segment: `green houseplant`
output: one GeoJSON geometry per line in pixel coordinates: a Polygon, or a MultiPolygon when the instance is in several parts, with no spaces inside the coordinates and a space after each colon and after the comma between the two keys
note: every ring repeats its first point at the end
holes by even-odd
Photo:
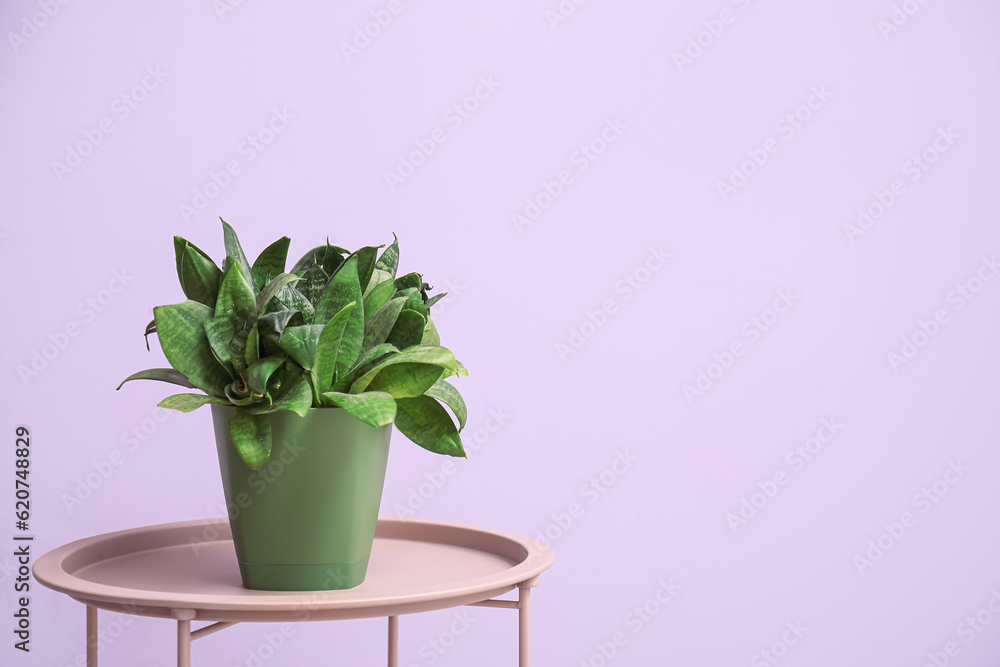
{"type": "Polygon", "coordinates": [[[286,272],[288,236],[272,243],[251,264],[233,228],[222,220],[226,256],[220,268],[204,251],[179,236],[174,237],[176,270],[186,301],[155,307],[145,336],[155,332],[171,368],[152,368],[131,375],[120,384],[139,379],[164,381],[202,392],[174,394],[158,405],[186,412],[211,404],[227,504],[243,510],[230,520],[244,584],[252,589],[303,590],[352,587],[364,579],[384,477],[391,423],[416,444],[438,454],[465,457],[460,435],[468,414],[460,393],[444,378],[468,374],[449,349],[442,347],[429,310],[444,294],[428,297],[429,286],[418,272],[398,276],[398,238],[389,246],[367,246],[353,252],[328,243],[308,251],[286,272]],[[271,463],[283,471],[261,491],[253,476],[271,463]]]}

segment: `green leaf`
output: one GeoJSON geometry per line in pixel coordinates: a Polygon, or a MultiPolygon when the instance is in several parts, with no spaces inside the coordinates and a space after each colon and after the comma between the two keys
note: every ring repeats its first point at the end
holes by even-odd
{"type": "Polygon", "coordinates": [[[460,437],[453,421],[444,408],[434,398],[425,395],[416,397],[396,399],[397,408],[395,423],[401,433],[416,444],[434,453],[458,457],[466,456],[460,437]]]}
{"type": "Polygon", "coordinates": [[[352,311],[358,305],[352,301],[342,309],[324,326],[319,338],[316,352],[315,373],[317,380],[317,389],[320,394],[331,389],[344,333],[352,311]]]}
{"type": "Polygon", "coordinates": [[[428,315],[426,322],[420,344],[424,346],[440,346],[440,337],[436,328],[431,318],[428,315]]]}
{"type": "Polygon", "coordinates": [[[393,231],[394,241],[383,252],[381,256],[375,264],[375,269],[381,270],[389,273],[393,279],[395,277],[398,265],[399,256],[398,239],[393,231]]]}
{"type": "Polygon", "coordinates": [[[252,268],[252,274],[258,286],[265,286],[276,277],[283,273],[285,268],[290,241],[290,237],[282,237],[264,249],[253,263],[252,268]]]}
{"type": "Polygon", "coordinates": [[[272,375],[285,361],[284,357],[276,355],[272,355],[261,360],[249,366],[247,372],[247,382],[254,395],[261,397],[267,393],[267,389],[268,381],[272,375]]]}
{"type": "Polygon", "coordinates": [[[388,366],[400,363],[424,363],[455,371],[457,363],[452,353],[445,347],[415,346],[388,357],[374,366],[356,379],[350,387],[349,393],[355,394],[363,392],[379,372],[388,366]]]}
{"type": "Polygon", "coordinates": [[[441,376],[444,369],[438,366],[418,363],[401,363],[386,367],[376,375],[365,391],[385,392],[396,398],[410,398],[422,395],[436,383],[441,376]]]}
{"type": "Polygon", "coordinates": [[[289,273],[282,273],[270,280],[256,297],[256,305],[258,313],[264,312],[266,307],[274,296],[286,285],[301,280],[297,275],[289,273]]]}
{"type": "Polygon", "coordinates": [[[126,378],[116,389],[117,390],[127,382],[132,380],[143,379],[163,381],[190,388],[196,388],[183,374],[174,369],[154,368],[135,373],[126,378]]]}
{"type": "Polygon", "coordinates": [[[255,322],[247,338],[244,358],[247,367],[259,361],[260,357],[258,323],[255,322]]]}
{"type": "Polygon", "coordinates": [[[439,400],[446,404],[452,411],[459,420],[459,432],[463,429],[467,420],[467,409],[463,398],[456,388],[441,378],[425,392],[426,395],[439,400]]]}
{"type": "Polygon", "coordinates": [[[282,384],[283,392],[269,405],[257,404],[244,409],[251,414],[265,414],[283,410],[291,410],[304,418],[313,404],[313,392],[304,376],[300,374],[290,381],[282,384]]]}
{"type": "Polygon", "coordinates": [[[335,386],[335,391],[342,391],[349,388],[356,373],[360,371],[365,372],[389,355],[400,353],[394,346],[388,343],[384,343],[373,348],[362,355],[345,373],[338,375],[338,380],[335,386]]]}
{"type": "Polygon", "coordinates": [[[266,415],[252,415],[241,409],[237,409],[229,424],[231,438],[236,449],[243,461],[252,469],[260,469],[267,463],[270,456],[271,446],[271,433],[270,422],[266,415]]]}
{"type": "Polygon", "coordinates": [[[304,295],[315,308],[319,303],[330,278],[321,265],[314,265],[306,270],[302,275],[300,283],[296,285],[296,289],[304,295]]]}
{"type": "Polygon", "coordinates": [[[420,313],[405,307],[400,313],[386,340],[401,350],[412,346],[421,344],[427,320],[420,313]]]}
{"type": "MultiPolygon", "coordinates": [[[[392,280],[388,280],[380,283],[369,291],[364,297],[364,313],[374,313],[392,298],[395,293],[396,289],[392,280]]],[[[377,273],[373,275],[373,281],[377,273]]]]}
{"type": "Polygon", "coordinates": [[[225,405],[231,405],[228,400],[202,394],[175,394],[164,399],[157,404],[160,407],[177,410],[185,413],[190,412],[202,406],[207,403],[211,403],[225,405]]]}
{"type": "Polygon", "coordinates": [[[232,258],[238,267],[246,282],[251,287],[253,295],[258,292],[259,288],[254,277],[254,273],[241,246],[236,233],[233,228],[220,217],[220,221],[222,221],[224,233],[224,241],[227,257],[232,258]]]}
{"type": "Polygon", "coordinates": [[[290,357],[304,369],[311,370],[315,369],[317,345],[324,326],[322,325],[303,325],[294,327],[286,327],[282,332],[278,344],[290,357]]]}
{"type": "Polygon", "coordinates": [[[355,257],[347,258],[342,267],[331,279],[327,285],[312,320],[316,324],[324,324],[328,322],[348,304],[353,302],[359,306],[351,310],[342,337],[336,365],[337,372],[341,374],[354,364],[361,352],[365,326],[361,290],[354,267],[357,261],[355,257]]]}
{"type": "Polygon", "coordinates": [[[374,427],[381,427],[393,423],[396,413],[396,403],[391,395],[381,392],[367,392],[356,395],[337,392],[324,392],[322,396],[363,422],[374,427]]]}
{"type": "Polygon", "coordinates": [[[315,309],[309,300],[300,292],[290,284],[283,286],[271,301],[268,310],[274,312],[282,310],[288,310],[299,311],[306,322],[311,322],[313,318],[315,309]]]}
{"type": "Polygon", "coordinates": [[[179,236],[174,236],[175,260],[179,281],[185,296],[189,299],[214,307],[222,276],[222,272],[212,259],[199,248],[179,236]]]}
{"type": "Polygon", "coordinates": [[[399,290],[411,289],[410,288],[419,290],[422,284],[422,278],[421,274],[414,272],[410,273],[395,279],[394,283],[398,291],[399,290]]]}
{"type": "Polygon", "coordinates": [[[150,348],[148,341],[148,335],[156,332],[155,319],[146,326],[144,333],[144,338],[148,352],[150,348]]]}
{"type": "Polygon", "coordinates": [[[234,336],[233,323],[228,317],[215,318],[205,325],[205,332],[215,359],[224,367],[231,376],[235,377],[236,373],[231,357],[231,342],[234,336]]]}
{"type": "Polygon", "coordinates": [[[343,261],[343,255],[349,255],[349,251],[338,246],[333,246],[328,243],[327,244],[313,248],[302,256],[293,267],[290,272],[299,275],[312,266],[317,265],[321,266],[329,275],[333,274],[343,261]]]}
{"type": "Polygon", "coordinates": [[[256,299],[250,285],[237,265],[233,265],[225,276],[220,286],[214,314],[215,318],[227,317],[234,322],[234,331],[244,330],[247,334],[258,314],[256,299]]]}
{"type": "Polygon", "coordinates": [[[387,337],[392,330],[401,311],[406,301],[406,298],[397,298],[389,301],[377,311],[370,315],[364,323],[363,343],[360,350],[363,353],[369,349],[385,342],[387,337]]]}
{"type": "Polygon", "coordinates": [[[266,314],[260,317],[258,324],[263,323],[261,331],[266,337],[273,340],[276,345],[285,326],[297,326],[305,323],[301,312],[297,310],[281,310],[276,312],[266,314]]]}
{"type": "Polygon", "coordinates": [[[182,303],[155,307],[154,312],[158,337],[164,353],[173,368],[185,376],[192,385],[206,393],[217,396],[225,396],[224,388],[231,380],[228,372],[216,359],[211,349],[204,327],[213,317],[212,308],[191,299],[182,303]]]}
{"type": "Polygon", "coordinates": [[[425,305],[428,310],[448,293],[443,292],[425,301],[425,305]]]}
{"type": "Polygon", "coordinates": [[[368,286],[374,271],[376,263],[376,258],[379,246],[366,246],[354,252],[353,256],[357,258],[357,270],[359,285],[364,288],[368,286]]]}

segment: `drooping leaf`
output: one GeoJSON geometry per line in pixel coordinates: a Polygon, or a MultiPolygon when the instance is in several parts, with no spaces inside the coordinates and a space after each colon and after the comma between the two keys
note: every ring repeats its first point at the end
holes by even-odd
{"type": "Polygon", "coordinates": [[[272,355],[250,365],[247,370],[247,382],[253,394],[259,397],[267,393],[268,382],[273,373],[285,362],[285,358],[281,356],[272,355]]]}
{"type": "Polygon", "coordinates": [[[355,394],[363,392],[379,372],[388,366],[400,363],[422,363],[429,364],[454,371],[456,370],[456,361],[451,351],[444,347],[414,346],[397,354],[389,356],[358,377],[350,387],[349,393],[355,394]]]}
{"type": "Polygon", "coordinates": [[[440,337],[436,328],[431,318],[428,315],[426,322],[420,344],[426,346],[440,346],[440,337]]]}
{"type": "Polygon", "coordinates": [[[304,369],[311,370],[315,369],[316,353],[319,339],[324,327],[323,325],[304,325],[293,327],[286,327],[282,332],[278,344],[288,355],[292,359],[304,369]]]}
{"type": "Polygon", "coordinates": [[[319,338],[317,346],[314,372],[317,379],[317,389],[320,394],[331,390],[335,371],[344,333],[352,311],[358,305],[352,301],[342,309],[324,326],[319,338]]]}
{"type": "Polygon", "coordinates": [[[459,432],[463,429],[467,420],[467,408],[463,398],[456,388],[442,379],[438,379],[425,393],[426,395],[441,401],[449,407],[458,419],[459,423],[459,432]]]}
{"type": "Polygon", "coordinates": [[[362,354],[369,349],[385,342],[406,302],[406,298],[395,298],[388,302],[368,317],[364,323],[363,343],[361,349],[362,354]]]}
{"type": "Polygon", "coordinates": [[[179,282],[186,297],[214,308],[222,276],[222,272],[212,259],[198,247],[179,236],[174,236],[175,259],[179,282]]]}
{"type": "Polygon", "coordinates": [[[185,413],[190,412],[208,403],[226,405],[230,405],[229,400],[202,394],[194,394],[187,393],[172,395],[160,401],[157,406],[177,410],[185,413]]]}
{"type": "Polygon", "coordinates": [[[281,273],[268,282],[256,297],[256,305],[258,313],[265,312],[265,309],[273,297],[286,285],[301,280],[297,275],[289,273],[281,273]]]}
{"type": "Polygon", "coordinates": [[[244,409],[250,414],[265,414],[283,410],[291,410],[304,418],[313,404],[313,392],[305,376],[299,374],[282,383],[282,390],[271,404],[256,404],[244,409]]]}
{"type": "Polygon", "coordinates": [[[338,375],[338,379],[334,385],[334,391],[345,391],[350,388],[353,381],[357,374],[365,372],[388,356],[394,354],[398,354],[399,350],[389,343],[384,343],[369,350],[364,354],[345,372],[338,375]]]}
{"type": "Polygon", "coordinates": [[[227,257],[232,258],[239,269],[249,287],[252,289],[252,294],[256,294],[259,290],[250,264],[241,246],[235,230],[220,217],[220,221],[222,221],[224,234],[224,244],[227,257]]]}
{"type": "Polygon", "coordinates": [[[408,308],[403,308],[400,313],[392,329],[386,338],[386,342],[392,343],[396,347],[401,350],[412,346],[421,344],[427,320],[420,313],[408,308]]]}
{"type": "Polygon", "coordinates": [[[243,461],[252,469],[260,469],[269,461],[271,447],[271,431],[269,419],[264,415],[255,415],[238,408],[229,423],[229,427],[231,438],[236,449],[243,461]]]}
{"type": "Polygon", "coordinates": [[[154,314],[158,337],[164,353],[173,368],[185,376],[192,385],[211,395],[225,396],[224,388],[231,380],[228,372],[216,359],[211,349],[204,327],[214,316],[211,308],[192,299],[181,303],[154,307],[154,314]]]}
{"type": "Polygon", "coordinates": [[[374,391],[356,395],[337,392],[326,392],[322,394],[324,398],[343,409],[361,421],[374,427],[381,427],[392,423],[396,414],[396,403],[392,396],[386,393],[374,391]]]}
{"type": "Polygon", "coordinates": [[[147,349],[147,351],[150,351],[150,347],[148,341],[148,336],[152,333],[156,333],[155,318],[146,326],[144,333],[144,337],[147,349]]]}
{"type": "MultiPolygon", "coordinates": [[[[375,312],[391,299],[395,293],[396,289],[392,280],[387,280],[380,283],[365,294],[364,299],[364,312],[369,314],[375,312]]],[[[372,280],[380,273],[376,270],[372,280]]]]}
{"type": "Polygon", "coordinates": [[[383,252],[375,265],[375,268],[386,272],[390,274],[392,278],[395,278],[399,257],[398,239],[393,231],[394,241],[383,252]]]}
{"type": "Polygon", "coordinates": [[[257,286],[265,286],[272,280],[284,272],[290,240],[286,235],[276,241],[263,250],[254,262],[251,268],[257,286]]]}
{"type": "Polygon", "coordinates": [[[366,389],[364,393],[371,391],[385,392],[396,398],[410,398],[422,395],[435,384],[441,376],[444,369],[438,366],[418,363],[400,363],[386,367],[376,375],[366,389]]]}
{"type": "Polygon", "coordinates": [[[180,372],[172,368],[155,368],[141,371],[133,374],[126,378],[116,389],[120,389],[126,382],[134,380],[143,379],[163,381],[190,388],[197,388],[180,372]]]}
{"type": "Polygon", "coordinates": [[[395,420],[396,426],[403,435],[420,446],[435,453],[458,457],[466,456],[460,437],[452,419],[442,405],[432,397],[424,395],[416,397],[396,399],[397,408],[395,420]]]}

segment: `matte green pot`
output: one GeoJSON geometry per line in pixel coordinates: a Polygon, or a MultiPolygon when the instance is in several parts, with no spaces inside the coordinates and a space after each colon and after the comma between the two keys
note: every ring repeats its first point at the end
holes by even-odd
{"type": "Polygon", "coordinates": [[[236,407],[211,405],[223,484],[236,553],[244,587],[259,590],[329,590],[351,588],[363,582],[371,551],[386,472],[391,426],[376,428],[363,423],[340,408],[311,408],[305,418],[287,410],[270,414],[273,447],[268,465],[255,472],[242,461],[231,440],[228,424],[236,407]]]}

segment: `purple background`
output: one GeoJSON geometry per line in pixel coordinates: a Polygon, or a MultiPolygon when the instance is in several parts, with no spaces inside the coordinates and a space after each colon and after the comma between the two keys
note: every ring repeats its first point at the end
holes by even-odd
{"type": "MultiPolygon", "coordinates": [[[[221,216],[235,226],[251,256],[281,235],[291,236],[294,258],[325,239],[349,248],[401,239],[401,271],[419,270],[446,298],[433,312],[444,342],[471,371],[457,382],[471,409],[464,440],[477,448],[446,477],[439,459],[395,433],[382,510],[487,525],[547,539],[558,558],[535,592],[533,656],[537,665],[771,665],[760,651],[774,651],[782,665],[924,665],[995,666],[1000,650],[1000,569],[997,562],[997,324],[999,228],[996,219],[1000,7],[988,1],[818,3],[747,0],[705,2],[432,2],[268,3],[261,2],[133,3],[10,0],[0,8],[0,176],[4,205],[0,224],[7,450],[0,459],[11,524],[14,427],[32,428],[32,529],[38,554],[80,537],[141,525],[225,514],[209,411],[163,413],[154,407],[172,388],[157,382],[114,387],[133,371],[166,364],[157,346],[147,353],[141,334],[154,305],[181,301],[170,237],[180,234],[222,260],[221,216]],[[603,658],[617,632],[625,644],[603,658]]],[[[384,621],[298,624],[283,638],[277,625],[244,624],[194,644],[196,665],[247,665],[384,664],[384,621]]],[[[516,614],[472,607],[463,626],[449,610],[401,619],[401,666],[513,665],[516,660],[516,614]]],[[[27,657],[4,642],[4,663],[69,666],[83,654],[84,612],[80,603],[36,585],[32,651],[27,657]]],[[[103,665],[173,665],[174,629],[169,622],[101,613],[103,665]]],[[[0,557],[4,609],[13,612],[12,556],[0,557]]]]}

